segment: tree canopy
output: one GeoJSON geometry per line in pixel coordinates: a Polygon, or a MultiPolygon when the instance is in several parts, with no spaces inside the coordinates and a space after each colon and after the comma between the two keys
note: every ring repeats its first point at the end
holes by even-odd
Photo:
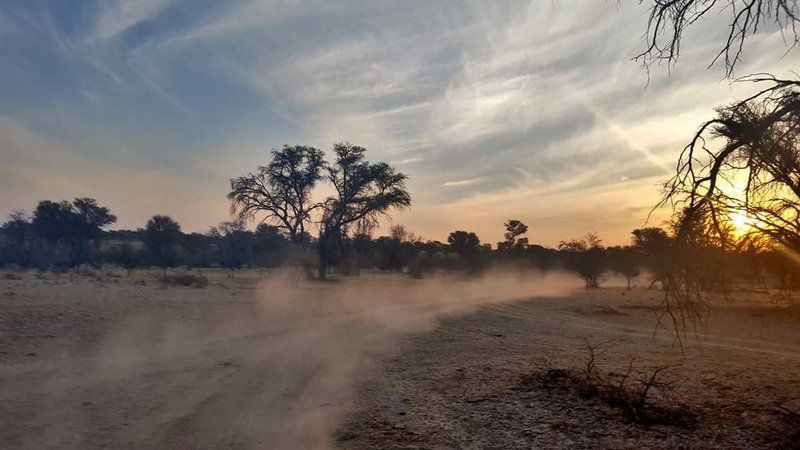
{"type": "Polygon", "coordinates": [[[70,255],[73,265],[88,261],[88,251],[86,246],[97,239],[102,229],[116,222],[117,218],[112,214],[108,208],[98,205],[95,199],[88,198],[77,198],[71,202],[66,201],[56,202],[45,200],[40,202],[34,211],[31,225],[34,233],[40,238],[54,246],[63,245],[69,248],[70,255]]]}
{"type": "Polygon", "coordinates": [[[326,279],[326,267],[330,254],[347,233],[349,228],[361,221],[375,222],[381,215],[386,215],[392,210],[402,210],[411,206],[411,198],[405,184],[408,177],[385,162],[371,163],[365,159],[366,148],[346,143],[333,144],[334,161],[326,166],[327,179],[334,189],[335,194],[327,198],[323,203],[319,242],[320,256],[319,278],[326,279]]]}
{"type": "Polygon", "coordinates": [[[144,243],[153,253],[158,259],[165,272],[173,255],[173,250],[183,236],[181,232],[181,227],[175,220],[168,216],[164,215],[156,215],[147,221],[144,237],[144,243]]]}
{"type": "Polygon", "coordinates": [[[311,219],[311,213],[322,205],[312,203],[311,195],[316,185],[321,178],[324,165],[324,156],[322,151],[313,147],[301,145],[290,146],[286,145],[280,150],[272,150],[270,164],[258,167],[256,172],[235,178],[230,181],[231,189],[227,198],[232,201],[231,211],[241,219],[248,220],[260,215],[264,221],[268,221],[288,234],[290,241],[300,242],[305,234],[307,225],[311,219]]]}

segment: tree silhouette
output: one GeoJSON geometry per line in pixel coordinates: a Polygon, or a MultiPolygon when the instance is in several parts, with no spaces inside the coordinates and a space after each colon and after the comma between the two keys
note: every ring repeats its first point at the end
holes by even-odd
{"type": "Polygon", "coordinates": [[[232,201],[231,211],[241,219],[248,220],[263,214],[263,220],[268,221],[286,232],[292,242],[301,243],[306,233],[306,226],[311,219],[310,214],[322,205],[311,203],[311,193],[322,175],[321,171],[324,165],[323,152],[315,147],[295,145],[272,151],[270,163],[266,166],[260,166],[255,174],[251,173],[231,180],[231,190],[227,197],[232,201]]]}
{"type": "MultiPolygon", "coordinates": [[[[746,100],[718,109],[717,117],[702,124],[680,156],[676,175],[666,183],[664,197],[659,205],[670,205],[675,211],[675,246],[666,286],[664,305],[667,313],[679,324],[702,319],[708,308],[703,292],[708,283],[708,275],[721,276],[725,274],[710,267],[707,259],[698,257],[698,254],[711,255],[714,248],[724,252],[736,244],[731,232],[731,218],[737,214],[748,218],[750,229],[741,239],[765,239],[794,256],[800,248],[800,82],[765,76],[754,80],[770,82],[768,87],[746,100]],[[736,185],[731,180],[744,180],[743,185],[736,185]]],[[[725,278],[714,280],[715,284],[725,283],[725,278]]]]}
{"type": "Polygon", "coordinates": [[[675,63],[680,55],[683,34],[693,26],[701,26],[704,18],[725,13],[731,14],[727,34],[720,49],[709,65],[709,67],[724,58],[727,76],[732,76],[735,66],[740,60],[746,40],[771,23],[780,28],[783,33],[785,45],[791,50],[800,43],[800,36],[798,28],[800,24],[800,3],[796,0],[653,0],[646,35],[646,49],[634,58],[641,61],[647,66],[655,62],[675,63]]]}
{"type": "Polygon", "coordinates": [[[227,267],[233,269],[239,269],[246,264],[252,253],[252,233],[246,230],[246,226],[243,219],[237,219],[232,221],[222,222],[216,226],[210,228],[209,234],[217,239],[217,246],[223,267],[227,267]]]}
{"type": "Polygon", "coordinates": [[[652,276],[652,281],[650,287],[659,281],[664,287],[670,267],[670,260],[672,256],[672,250],[673,240],[664,229],[657,227],[646,227],[639,229],[632,230],[632,242],[634,249],[641,253],[646,267],[650,272],[652,276]]]}
{"type": "MultiPolygon", "coordinates": [[[[780,78],[767,74],[755,74],[736,81],[759,83],[760,91],[743,101],[718,109],[716,118],[703,123],[680,155],[675,176],[665,184],[665,196],[658,206],[669,205],[675,212],[673,220],[675,239],[664,284],[665,290],[661,317],[668,314],[678,336],[688,322],[702,321],[708,309],[706,290],[711,286],[720,286],[725,293],[727,281],[718,257],[732,248],[734,237],[730,217],[734,214],[743,215],[753,222],[754,233],[747,233],[750,240],[766,239],[786,250],[788,255],[795,255],[798,247],[798,185],[796,169],[799,161],[797,133],[800,114],[800,81],[780,78]],[[744,188],[730,184],[738,175],[747,181],[744,188]],[[722,145],[706,145],[713,141],[722,145]]],[[[701,23],[704,17],[725,12],[732,14],[722,47],[708,67],[724,58],[727,76],[731,77],[744,49],[745,41],[769,23],[781,30],[788,53],[799,44],[800,2],[792,0],[654,0],[647,28],[647,47],[637,58],[647,66],[658,61],[675,62],[680,54],[682,37],[688,29],[701,23]]]]}
{"type": "Polygon", "coordinates": [[[5,256],[6,261],[12,263],[17,264],[23,267],[28,267],[31,265],[33,258],[34,234],[31,222],[31,216],[22,211],[18,211],[11,214],[8,219],[2,226],[2,233],[5,240],[5,247],[2,252],[5,256]]]}
{"type": "Polygon", "coordinates": [[[328,263],[337,252],[341,254],[343,238],[347,233],[349,227],[364,219],[376,220],[380,215],[386,215],[392,210],[409,208],[412,200],[404,184],[408,177],[384,162],[371,164],[364,159],[365,148],[347,143],[338,143],[333,146],[334,162],[326,166],[327,178],[335,190],[335,194],[324,201],[318,245],[319,251],[319,264],[318,273],[321,280],[326,280],[328,263]]]}
{"type": "Polygon", "coordinates": [[[480,245],[480,240],[476,233],[458,230],[450,233],[447,240],[450,247],[453,251],[466,258],[473,256],[477,253],[480,245]]]}
{"type": "Polygon", "coordinates": [[[32,223],[33,229],[37,236],[52,246],[63,245],[67,247],[69,251],[70,265],[76,265],[86,262],[90,262],[89,244],[96,243],[103,228],[116,222],[117,218],[111,214],[109,209],[98,205],[95,199],[87,198],[77,198],[72,203],[66,201],[56,202],[46,200],[39,203],[34,211],[32,223]]]}
{"type": "Polygon", "coordinates": [[[611,270],[625,277],[628,290],[632,289],[632,280],[640,274],[640,269],[639,265],[642,257],[635,247],[611,247],[607,249],[608,263],[611,270]]]}
{"type": "Polygon", "coordinates": [[[395,224],[390,227],[390,237],[395,240],[401,243],[405,243],[414,244],[422,241],[422,238],[415,233],[407,229],[404,225],[400,224],[395,224]]]}
{"type": "Polygon", "coordinates": [[[504,235],[505,241],[498,243],[498,250],[505,251],[517,248],[523,249],[527,246],[528,242],[527,238],[518,238],[528,232],[528,226],[519,220],[511,219],[504,224],[505,228],[505,232],[504,235]]]}
{"type": "Polygon", "coordinates": [[[605,250],[603,246],[602,241],[596,233],[588,233],[581,238],[568,241],[561,241],[558,249],[567,252],[570,257],[570,263],[573,267],[584,280],[587,288],[595,288],[599,287],[603,271],[605,267],[605,250]]]}
{"type": "Polygon", "coordinates": [[[136,252],[130,242],[126,241],[114,247],[110,251],[110,255],[113,261],[124,268],[128,277],[130,277],[132,270],[137,266],[138,260],[137,262],[136,252]]]}
{"type": "Polygon", "coordinates": [[[286,240],[277,227],[263,223],[258,225],[253,235],[252,251],[256,262],[262,266],[273,267],[280,265],[284,260],[286,248],[286,240]]]}
{"type": "Polygon", "coordinates": [[[458,230],[450,233],[448,237],[448,244],[451,250],[460,255],[469,274],[476,274],[482,271],[488,261],[487,257],[491,251],[491,244],[485,244],[489,248],[481,246],[479,238],[476,233],[458,230]]]}
{"type": "Polygon", "coordinates": [[[179,224],[169,216],[163,215],[156,215],[147,221],[144,236],[144,242],[146,247],[155,255],[163,269],[163,274],[166,275],[168,265],[169,265],[173,256],[173,252],[183,235],[179,224]]]}

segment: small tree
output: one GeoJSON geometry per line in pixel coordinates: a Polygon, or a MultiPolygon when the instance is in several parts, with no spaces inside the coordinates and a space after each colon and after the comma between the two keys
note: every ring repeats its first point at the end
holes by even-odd
{"type": "Polygon", "coordinates": [[[74,260],[77,265],[83,262],[91,262],[91,255],[89,251],[88,245],[97,245],[103,228],[116,222],[118,217],[111,214],[109,208],[98,205],[95,199],[87,198],[78,198],[73,201],[73,205],[76,213],[75,233],[73,239],[73,245],[75,250],[74,260]]]}
{"type": "Polygon", "coordinates": [[[239,269],[247,263],[251,256],[252,252],[252,233],[246,230],[244,220],[238,219],[233,221],[223,222],[216,226],[210,228],[209,234],[216,239],[222,266],[232,269],[239,269]]]}
{"type": "Polygon", "coordinates": [[[488,258],[491,253],[491,244],[487,244],[481,245],[480,240],[476,233],[458,230],[451,233],[448,237],[448,244],[453,251],[461,256],[469,274],[476,274],[481,272],[486,266],[488,258]]]}
{"type": "Polygon", "coordinates": [[[596,233],[587,233],[583,238],[566,241],[561,241],[559,245],[559,250],[565,251],[570,257],[570,262],[573,267],[584,280],[587,288],[595,288],[599,287],[603,271],[605,267],[605,250],[602,244],[602,240],[598,237],[596,233]]]}
{"type": "Polygon", "coordinates": [[[510,250],[522,246],[522,244],[527,244],[527,239],[517,239],[522,235],[526,234],[529,228],[521,220],[511,219],[504,224],[505,228],[504,239],[505,237],[504,247],[510,250]]]}
{"type": "Polygon", "coordinates": [[[257,264],[263,267],[274,267],[279,265],[284,261],[286,250],[286,239],[279,231],[277,227],[263,223],[258,225],[253,236],[252,253],[257,264]]]}
{"type": "Polygon", "coordinates": [[[472,257],[478,253],[480,245],[480,240],[476,233],[458,230],[450,233],[448,237],[448,243],[451,249],[466,259],[472,257]]]}
{"type": "Polygon", "coordinates": [[[97,244],[103,228],[116,222],[117,218],[111,214],[109,209],[98,205],[95,199],[87,198],[77,198],[72,203],[66,201],[56,202],[46,200],[39,203],[33,214],[32,226],[37,236],[54,248],[61,245],[67,249],[69,265],[77,265],[86,262],[91,262],[90,244],[97,244]]]}
{"type": "Polygon", "coordinates": [[[144,242],[147,248],[155,255],[163,269],[163,274],[166,276],[168,266],[172,260],[175,248],[183,236],[180,225],[170,217],[165,215],[154,215],[147,223],[144,236],[144,242]]]}
{"type": "Polygon", "coordinates": [[[113,247],[110,252],[110,256],[112,260],[126,270],[126,275],[130,278],[132,270],[137,266],[137,257],[136,252],[131,243],[126,241],[118,245],[113,247]]]}
{"type": "Polygon", "coordinates": [[[663,285],[670,269],[673,240],[664,229],[656,227],[645,227],[647,228],[636,229],[632,231],[632,242],[634,249],[641,254],[645,263],[645,266],[652,276],[652,281],[650,287],[659,281],[663,285]]]}
{"type": "Polygon", "coordinates": [[[31,222],[31,218],[26,212],[18,211],[11,214],[8,220],[2,226],[2,233],[5,239],[5,243],[4,248],[0,249],[4,255],[2,262],[16,264],[23,267],[28,267],[32,264],[34,245],[34,241],[33,228],[31,222]]]}
{"type": "Polygon", "coordinates": [[[628,291],[632,288],[632,280],[638,276],[640,272],[639,264],[641,259],[641,254],[632,247],[612,247],[607,250],[608,261],[610,268],[615,272],[625,277],[628,291]]]}

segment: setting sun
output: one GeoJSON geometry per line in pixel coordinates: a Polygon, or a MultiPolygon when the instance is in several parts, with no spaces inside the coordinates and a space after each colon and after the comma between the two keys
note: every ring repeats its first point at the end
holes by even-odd
{"type": "Polygon", "coordinates": [[[734,212],[729,215],[730,224],[731,224],[737,236],[742,236],[753,230],[754,219],[743,212],[734,212]]]}

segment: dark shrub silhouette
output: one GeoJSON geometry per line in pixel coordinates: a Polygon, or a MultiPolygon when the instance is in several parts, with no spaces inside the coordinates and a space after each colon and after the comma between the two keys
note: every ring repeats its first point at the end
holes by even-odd
{"type": "Polygon", "coordinates": [[[163,273],[166,277],[167,267],[173,262],[175,254],[175,250],[183,235],[179,224],[169,216],[161,215],[155,215],[147,222],[144,237],[145,246],[151,251],[156,258],[163,269],[163,273]]]}

